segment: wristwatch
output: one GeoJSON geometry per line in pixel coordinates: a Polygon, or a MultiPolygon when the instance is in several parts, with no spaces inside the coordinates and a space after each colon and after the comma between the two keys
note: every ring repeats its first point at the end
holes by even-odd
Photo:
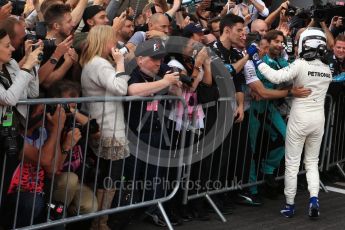
{"type": "Polygon", "coordinates": [[[290,88],[288,91],[287,97],[293,97],[293,94],[290,88]]]}
{"type": "Polygon", "coordinates": [[[51,64],[56,65],[58,62],[59,61],[55,58],[51,57],[50,58],[49,60],[51,64]]]}
{"type": "Polygon", "coordinates": [[[198,70],[200,73],[202,71],[202,67],[200,66],[196,67],[198,66],[194,66],[194,69],[198,70]]]}

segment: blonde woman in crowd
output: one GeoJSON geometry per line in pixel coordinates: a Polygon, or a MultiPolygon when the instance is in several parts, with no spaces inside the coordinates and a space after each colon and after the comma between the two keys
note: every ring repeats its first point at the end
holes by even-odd
{"type": "MultiPolygon", "coordinates": [[[[127,95],[127,82],[130,77],[124,73],[125,69],[124,64],[124,57],[115,47],[117,42],[115,33],[111,26],[103,25],[92,27],[87,38],[86,44],[80,58],[80,63],[83,68],[81,78],[82,92],[83,96],[99,96],[106,97],[127,95]]],[[[107,102],[103,103],[91,103],[85,104],[85,111],[89,111],[91,117],[95,118],[101,130],[100,138],[92,141],[91,148],[100,159],[99,165],[100,175],[98,182],[97,197],[99,210],[103,210],[109,208],[115,193],[115,188],[110,189],[105,187],[104,181],[110,177],[114,181],[120,180],[123,162],[122,159],[126,158],[129,154],[128,143],[125,134],[125,127],[123,106],[121,102],[107,102]]],[[[110,229],[107,225],[108,216],[101,216],[93,221],[91,229],[110,229]]]]}

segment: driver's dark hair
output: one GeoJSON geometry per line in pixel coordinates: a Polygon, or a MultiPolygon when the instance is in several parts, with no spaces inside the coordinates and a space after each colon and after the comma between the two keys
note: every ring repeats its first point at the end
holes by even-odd
{"type": "Polygon", "coordinates": [[[223,33],[225,27],[229,27],[231,28],[238,23],[240,23],[244,24],[244,19],[242,17],[232,14],[228,14],[221,18],[220,23],[220,34],[224,34],[223,33]]]}

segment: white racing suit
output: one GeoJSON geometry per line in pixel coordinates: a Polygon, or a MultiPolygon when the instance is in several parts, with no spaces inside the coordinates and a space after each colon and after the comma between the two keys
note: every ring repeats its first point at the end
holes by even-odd
{"type": "Polygon", "coordinates": [[[325,99],[328,87],[333,78],[329,66],[319,60],[307,61],[303,59],[297,59],[296,61],[285,68],[278,70],[274,70],[264,63],[260,64],[258,68],[263,75],[271,82],[277,84],[292,80],[294,87],[301,86],[312,90],[311,95],[305,98],[294,98],[293,100],[287,127],[287,132],[285,146],[285,187],[284,191],[287,204],[294,204],[294,199],[296,194],[297,184],[297,179],[303,147],[305,147],[304,161],[310,197],[318,197],[319,189],[319,175],[318,168],[319,152],[324,130],[324,125],[325,121],[324,110],[325,99]]]}

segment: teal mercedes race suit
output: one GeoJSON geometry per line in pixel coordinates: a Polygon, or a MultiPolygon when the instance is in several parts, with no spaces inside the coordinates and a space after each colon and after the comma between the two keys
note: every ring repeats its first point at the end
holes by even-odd
{"type": "MultiPolygon", "coordinates": [[[[267,149],[265,144],[260,142],[264,139],[259,138],[264,132],[259,131],[263,129],[268,133],[268,137],[270,142],[269,149],[266,159],[262,161],[261,170],[263,174],[273,174],[274,170],[278,168],[285,153],[285,149],[284,145],[286,136],[286,123],[282,117],[273,100],[265,100],[255,101],[253,100],[251,104],[251,110],[249,114],[249,119],[251,130],[249,133],[250,142],[253,153],[260,154],[258,151],[267,149]],[[257,145],[261,143],[261,147],[257,145]]],[[[273,59],[266,55],[261,59],[272,68],[278,70],[289,65],[289,63],[283,58],[273,59]]],[[[277,85],[270,82],[257,70],[256,71],[257,75],[267,89],[276,89],[277,85]]],[[[249,182],[257,182],[257,174],[254,160],[251,161],[250,174],[249,182]]],[[[258,193],[256,186],[251,186],[250,190],[253,195],[258,193]]]]}

